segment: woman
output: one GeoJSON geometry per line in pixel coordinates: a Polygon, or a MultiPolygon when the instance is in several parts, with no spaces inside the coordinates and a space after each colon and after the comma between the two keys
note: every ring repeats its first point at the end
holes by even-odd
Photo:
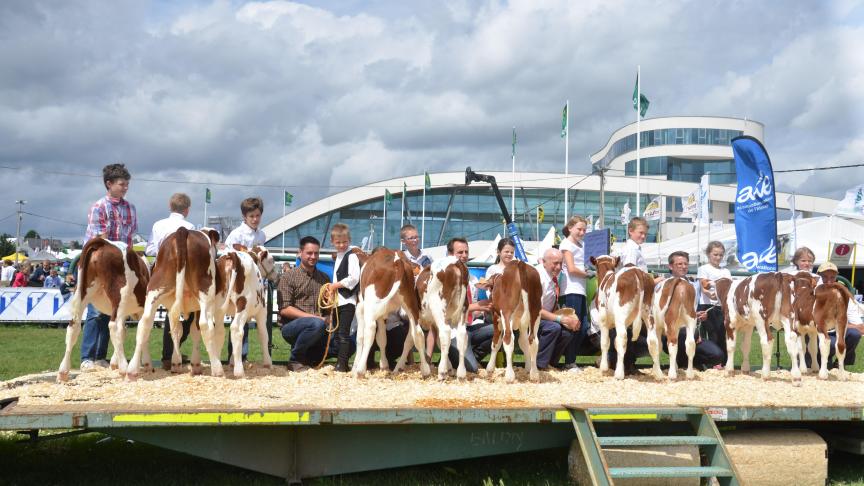
{"type": "Polygon", "coordinates": [[[30,264],[24,263],[19,271],[15,275],[13,280],[12,287],[24,287],[28,285],[30,270],[30,264]]]}
{"type": "Polygon", "coordinates": [[[579,216],[572,216],[564,229],[565,238],[559,246],[563,256],[563,285],[561,289],[563,300],[562,307],[573,308],[580,322],[580,327],[564,352],[565,361],[564,368],[577,372],[579,368],[575,361],[578,352],[589,330],[587,315],[586,294],[586,279],[589,273],[585,272],[583,239],[587,229],[587,220],[579,216]]]}
{"type": "MultiPolygon", "coordinates": [[[[707,338],[719,347],[723,357],[722,362],[727,361],[726,338],[722,304],[716,295],[715,282],[721,278],[732,278],[729,270],[720,266],[725,254],[725,246],[719,241],[712,241],[707,246],[705,252],[710,262],[699,267],[697,274],[701,288],[697,310],[697,313],[706,312],[706,317],[701,327],[707,331],[707,338]]],[[[718,365],[714,368],[722,368],[722,365],[718,365]]]]}

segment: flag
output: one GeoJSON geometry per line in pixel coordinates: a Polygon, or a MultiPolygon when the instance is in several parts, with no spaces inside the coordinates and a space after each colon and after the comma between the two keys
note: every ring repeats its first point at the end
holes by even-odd
{"type": "Polygon", "coordinates": [[[643,218],[648,221],[661,219],[661,196],[658,196],[653,199],[647,204],[643,213],[643,218]]]}
{"type": "Polygon", "coordinates": [[[690,193],[682,197],[681,198],[682,210],[681,217],[689,217],[694,220],[697,219],[699,210],[699,194],[700,188],[696,188],[690,193]]]}
{"type": "Polygon", "coordinates": [[[432,188],[430,176],[428,172],[424,172],[424,178],[425,190],[428,191],[432,188]]]}
{"type": "Polygon", "coordinates": [[[542,206],[538,206],[537,211],[537,217],[538,223],[542,223],[544,219],[545,215],[544,209],[542,206]]]}
{"type": "Polygon", "coordinates": [[[794,192],[787,198],[787,202],[790,208],[790,220],[794,220],[796,217],[795,196],[794,192]]]}
{"type": "Polygon", "coordinates": [[[388,189],[385,189],[384,202],[385,200],[386,205],[390,205],[392,201],[392,195],[388,189]]]}
{"type": "Polygon", "coordinates": [[[586,233],[591,232],[593,229],[594,219],[593,215],[589,215],[586,219],[587,222],[586,227],[586,233]]]}
{"type": "Polygon", "coordinates": [[[707,224],[710,220],[709,204],[710,174],[704,174],[700,180],[700,188],[699,199],[700,205],[698,218],[701,224],[707,224]]]}
{"type": "Polygon", "coordinates": [[[568,118],[568,106],[569,105],[565,104],[562,114],[562,120],[561,137],[563,138],[567,135],[569,127],[568,118]]]}
{"type": "Polygon", "coordinates": [[[284,191],[284,203],[285,207],[289,207],[291,204],[293,200],[293,195],[287,191],[284,191]]]}
{"type": "Polygon", "coordinates": [[[594,224],[594,230],[599,230],[601,229],[600,224],[601,226],[601,219],[598,215],[598,217],[594,224]]]}
{"type": "Polygon", "coordinates": [[[210,190],[209,188],[205,188],[205,202],[206,204],[210,204],[212,195],[210,190]]]}
{"type": "Polygon", "coordinates": [[[622,209],[621,218],[621,224],[624,225],[628,224],[630,219],[631,210],[629,204],[629,200],[627,200],[627,201],[622,209]]]}
{"type": "Polygon", "coordinates": [[[513,127],[512,136],[512,156],[515,157],[516,153],[517,136],[515,127],[513,127]]]}
{"type": "Polygon", "coordinates": [[[731,139],[738,183],[735,204],[735,223],[738,261],[750,272],[770,272],[777,271],[777,256],[778,250],[776,208],[773,171],[769,156],[763,145],[756,139],[750,136],[741,136],[731,139]]]}
{"type": "Polygon", "coordinates": [[[844,198],[838,205],[835,210],[835,214],[860,218],[864,218],[864,183],[847,190],[844,198]]]}
{"type": "Polygon", "coordinates": [[[639,111],[640,116],[644,117],[647,112],[648,107],[650,103],[646,96],[639,92],[639,79],[637,73],[636,84],[633,93],[632,97],[633,109],[639,111]],[[637,101],[637,95],[639,99],[637,103],[637,101]]]}

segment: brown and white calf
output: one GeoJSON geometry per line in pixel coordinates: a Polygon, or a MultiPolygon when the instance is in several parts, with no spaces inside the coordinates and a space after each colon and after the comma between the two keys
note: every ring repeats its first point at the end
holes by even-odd
{"type": "Polygon", "coordinates": [[[540,321],[541,301],[543,290],[539,273],[534,267],[522,261],[516,260],[506,265],[502,274],[494,276],[490,284],[492,288],[491,302],[493,321],[493,335],[490,358],[486,370],[490,378],[494,372],[497,354],[503,342],[506,358],[505,381],[509,383],[515,381],[515,373],[513,369],[513,353],[515,345],[514,332],[519,331],[519,344],[525,356],[525,365],[531,381],[539,381],[539,371],[537,365],[537,356],[539,344],[538,336],[540,321]]]}
{"type": "MultiPolygon", "coordinates": [[[[210,360],[212,376],[224,376],[220,359],[221,343],[216,341],[217,333],[214,317],[216,294],[220,277],[216,269],[216,246],[219,237],[216,231],[210,230],[206,233],[181,227],[165,239],[160,247],[147,289],[143,313],[137,328],[135,352],[127,369],[127,379],[136,380],[139,373],[141,359],[148,342],[157,308],[161,305],[168,309],[168,320],[171,324],[171,334],[174,346],[172,358],[172,371],[180,372],[181,364],[179,340],[182,333],[180,315],[198,312],[198,328],[196,332],[201,332],[210,360]]],[[[200,373],[200,349],[194,345],[191,360],[193,374],[200,373]]],[[[218,322],[219,326],[224,334],[223,322],[218,322]]]]}
{"type": "Polygon", "coordinates": [[[810,335],[809,346],[812,359],[811,363],[813,371],[818,371],[818,365],[816,357],[817,339],[817,333],[813,314],[815,303],[815,288],[819,280],[809,272],[804,271],[791,276],[792,306],[792,327],[798,337],[799,370],[803,374],[808,372],[805,357],[805,335],[810,335]]]}
{"type": "Polygon", "coordinates": [[[663,375],[660,369],[659,353],[662,336],[666,335],[669,358],[669,366],[668,377],[673,380],[677,378],[677,365],[678,337],[680,328],[686,325],[686,337],[685,346],[688,362],[686,377],[691,380],[694,376],[693,365],[696,344],[694,336],[696,325],[696,294],[695,289],[689,281],[682,277],[672,277],[665,280],[655,289],[652,308],[654,318],[648,320],[647,344],[653,361],[653,372],[656,379],[662,379],[663,375]]]}
{"type": "MultiPolygon", "coordinates": [[[[109,329],[114,350],[111,360],[111,368],[126,373],[127,365],[124,349],[125,321],[128,316],[140,314],[144,307],[146,289],[150,275],[147,263],[129,247],[122,250],[112,242],[101,238],[94,238],[87,242],[80,255],[78,266],[78,284],[72,297],[70,304],[72,318],[66,330],[66,347],[58,372],[57,381],[68,381],[71,364],[71,353],[81,330],[81,321],[88,304],[92,304],[99,311],[110,316],[109,329]]],[[[149,353],[145,355],[147,365],[150,364],[149,353]]]]}
{"type": "Polygon", "coordinates": [[[773,339],[771,328],[784,329],[785,343],[792,362],[791,375],[796,382],[800,381],[801,375],[798,363],[798,337],[792,326],[793,317],[792,302],[792,276],[778,272],[771,272],[752,275],[742,280],[718,279],[715,284],[718,296],[723,306],[726,333],[727,355],[726,371],[730,374],[734,372],[734,357],[736,336],[739,331],[743,333],[742,353],[745,358],[742,362],[741,371],[748,374],[750,370],[749,355],[752,335],[754,326],[759,335],[762,354],[762,379],[768,379],[770,375],[771,343],[773,339]]]}
{"type": "MultiPolygon", "coordinates": [[[[827,363],[830,345],[830,339],[827,332],[834,329],[836,334],[835,352],[841,379],[846,379],[847,375],[844,366],[846,349],[845,336],[848,322],[847,317],[848,306],[853,302],[851,292],[844,286],[838,282],[818,284],[815,289],[815,301],[813,313],[818,340],[820,354],[819,379],[828,379],[827,363]]],[[[811,354],[812,363],[816,363],[816,357],[811,354]]],[[[809,342],[814,343],[812,335],[809,342]]]]}
{"type": "MultiPolygon", "coordinates": [[[[233,366],[233,374],[235,378],[241,378],[245,375],[242,360],[242,346],[244,327],[251,317],[255,320],[261,347],[263,368],[269,368],[273,365],[269,350],[269,340],[266,327],[267,312],[266,295],[268,287],[264,280],[275,280],[276,272],[274,259],[265,248],[257,246],[250,251],[240,245],[234,245],[234,250],[219,257],[216,262],[216,269],[219,275],[214,316],[216,338],[220,351],[224,340],[224,315],[233,315],[230,327],[232,348],[229,352],[233,366]]],[[[192,331],[193,346],[197,350],[200,333],[192,331]]]]}
{"type": "MultiPolygon", "coordinates": [[[[381,370],[390,369],[386,356],[386,317],[393,312],[402,312],[409,320],[409,335],[405,342],[412,340],[421,352],[421,372],[424,377],[430,375],[430,368],[425,359],[423,331],[417,324],[419,312],[419,303],[415,286],[413,269],[410,263],[401,251],[395,251],[385,248],[377,248],[369,257],[361,268],[356,315],[358,323],[357,330],[357,352],[352,369],[355,378],[365,376],[368,357],[374,340],[382,352],[379,364],[381,370]]],[[[398,371],[404,367],[407,356],[403,353],[393,370],[398,371]]]]}
{"type": "MultiPolygon", "coordinates": [[[[459,359],[456,373],[457,379],[463,379],[467,376],[464,360],[468,339],[465,323],[469,275],[467,266],[454,256],[448,256],[434,262],[422,270],[416,280],[416,288],[420,304],[418,323],[422,330],[433,332],[438,336],[439,348],[443,351],[438,370],[438,380],[444,380],[451,366],[445,350],[449,350],[452,334],[455,330],[459,359]]],[[[400,362],[405,361],[414,347],[412,336],[408,336],[400,362]]],[[[425,360],[425,354],[421,346],[419,351],[425,360]]]]}
{"type": "Polygon", "coordinates": [[[624,379],[624,356],[626,349],[627,327],[632,325],[633,341],[638,339],[643,321],[647,322],[650,318],[654,289],[653,279],[645,272],[636,267],[626,267],[616,270],[621,258],[607,255],[589,259],[596,269],[598,288],[590,310],[592,319],[600,327],[601,337],[601,358],[600,369],[602,373],[608,371],[609,330],[614,328],[616,332],[615,346],[617,355],[617,361],[614,375],[616,379],[624,379]]]}

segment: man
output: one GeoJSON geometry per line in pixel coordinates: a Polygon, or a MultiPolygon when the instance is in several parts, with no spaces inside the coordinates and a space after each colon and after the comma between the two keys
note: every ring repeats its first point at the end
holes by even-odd
{"type": "Polygon", "coordinates": [[[50,271],[50,262],[44,260],[41,265],[36,265],[34,269],[29,278],[29,282],[28,286],[35,287],[44,287],[45,278],[49,275],[50,271]]]}
{"type": "Polygon", "coordinates": [[[546,370],[550,366],[556,366],[565,349],[579,330],[582,324],[576,315],[565,316],[554,313],[558,306],[559,288],[558,277],[562,269],[563,256],[560,250],[554,248],[550,248],[545,251],[541,260],[541,264],[535,267],[539,273],[542,287],[540,321],[538,336],[539,341],[537,359],[537,368],[546,370]]]}
{"type": "MultiPolygon", "coordinates": [[[[312,236],[307,236],[300,239],[299,246],[298,262],[294,268],[282,274],[278,286],[278,300],[279,314],[283,324],[281,332],[283,337],[292,347],[288,367],[289,371],[302,371],[318,364],[325,355],[327,344],[326,330],[329,323],[329,318],[325,320],[317,307],[317,299],[322,286],[330,283],[330,278],[325,274],[316,268],[320,254],[320,242],[312,236]]],[[[334,339],[330,348],[336,351],[336,344],[334,339]]]]}
{"type": "MultiPolygon", "coordinates": [[[[708,338],[708,330],[702,324],[707,320],[708,310],[696,311],[697,326],[695,338],[696,346],[694,357],[694,367],[703,370],[714,368],[722,369],[726,359],[724,350],[708,338]]],[[[670,254],[667,261],[671,276],[687,278],[689,263],[689,253],[682,251],[675,251],[670,254]]],[[[679,368],[684,369],[688,366],[688,359],[686,353],[686,346],[680,345],[686,341],[686,327],[682,327],[679,331],[678,337],[679,347],[675,358],[679,368]]],[[[692,304],[693,308],[697,309],[702,289],[701,284],[697,281],[690,281],[695,290],[695,298],[692,304]]],[[[668,355],[668,346],[664,336],[663,342],[664,350],[668,355]]]]}
{"type": "MultiPolygon", "coordinates": [[[[484,318],[485,313],[491,311],[491,302],[487,299],[477,300],[477,287],[478,279],[474,276],[469,274],[469,286],[467,295],[468,305],[466,324],[468,343],[465,355],[465,365],[467,371],[476,373],[480,367],[479,362],[491,352],[491,345],[493,334],[492,322],[487,322],[484,318]]],[[[466,266],[469,259],[469,245],[465,238],[456,237],[447,242],[447,254],[458,258],[466,266]]],[[[455,337],[451,341],[448,357],[453,368],[458,368],[459,353],[455,337]]],[[[427,341],[427,348],[430,354],[436,343],[427,341]]]]}
{"type": "MultiPolygon", "coordinates": [[[[152,228],[151,235],[145,250],[145,255],[153,257],[158,256],[158,251],[163,241],[181,227],[191,230],[195,229],[194,225],[186,220],[190,211],[191,203],[189,196],[183,193],[174,193],[169,200],[169,216],[154,223],[152,228]]],[[[170,322],[166,321],[163,327],[162,368],[167,371],[171,371],[171,359],[173,352],[173,343],[170,333],[170,322]]],[[[195,318],[195,313],[191,313],[182,323],[182,332],[180,343],[184,342],[188,336],[191,324],[195,318]]]]}
{"type": "Polygon", "coordinates": [[[10,286],[14,278],[16,270],[13,264],[12,260],[4,260],[3,265],[2,274],[0,274],[0,285],[5,286],[10,286]]]}
{"type": "Polygon", "coordinates": [[[62,284],[62,280],[59,276],[56,268],[51,268],[49,271],[49,275],[44,279],[43,288],[60,288],[62,284]]]}
{"type": "MultiPolygon", "coordinates": [[[[848,304],[847,311],[847,327],[845,336],[846,350],[844,362],[844,366],[851,366],[855,364],[856,353],[858,345],[864,332],[864,323],[862,323],[862,317],[858,306],[854,299],[851,299],[848,304]]],[[[838,269],[834,263],[830,262],[826,262],[819,266],[817,272],[825,284],[837,282],[838,269]]],[[[836,368],[838,364],[835,358],[836,334],[836,330],[832,330],[828,332],[830,340],[829,355],[828,360],[830,368],[836,368]]],[[[809,353],[805,353],[805,361],[808,367],[811,365],[811,358],[809,353]]],[[[818,345],[817,347],[817,356],[819,356],[818,345]]]]}
{"type": "MultiPolygon", "coordinates": [[[[111,164],[103,167],[103,184],[106,190],[106,195],[91,206],[88,216],[88,222],[84,243],[95,237],[100,237],[129,246],[132,246],[132,237],[138,229],[135,206],[125,199],[131,177],[124,164],[111,164]]],[[[81,371],[94,370],[98,367],[107,368],[109,363],[106,359],[109,337],[108,324],[111,316],[99,313],[91,303],[88,307],[88,314],[83,326],[83,333],[81,349],[81,371]]]]}

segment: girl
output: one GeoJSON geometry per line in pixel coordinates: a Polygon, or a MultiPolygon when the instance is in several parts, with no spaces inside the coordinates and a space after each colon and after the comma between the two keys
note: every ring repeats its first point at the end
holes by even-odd
{"type": "Polygon", "coordinates": [[[496,263],[487,268],[486,275],[487,280],[494,275],[503,273],[505,265],[513,261],[515,254],[515,241],[510,238],[503,238],[498,242],[496,263]]]}
{"type": "Polygon", "coordinates": [[[559,247],[563,256],[563,285],[561,289],[563,300],[562,306],[573,309],[580,320],[580,327],[564,352],[565,361],[564,368],[579,372],[579,368],[575,362],[576,356],[589,330],[586,301],[586,279],[588,275],[585,270],[583,240],[587,227],[587,220],[579,216],[572,216],[564,229],[565,239],[561,241],[559,247]]]}
{"type": "Polygon", "coordinates": [[[710,262],[699,267],[697,274],[702,290],[699,294],[699,301],[696,313],[706,312],[707,316],[701,327],[707,331],[707,338],[719,347],[722,352],[722,362],[726,362],[727,358],[726,345],[726,335],[722,307],[723,303],[719,302],[714,283],[721,278],[732,278],[729,270],[720,266],[725,254],[725,247],[720,241],[712,241],[707,246],[705,252],[710,262]]]}

